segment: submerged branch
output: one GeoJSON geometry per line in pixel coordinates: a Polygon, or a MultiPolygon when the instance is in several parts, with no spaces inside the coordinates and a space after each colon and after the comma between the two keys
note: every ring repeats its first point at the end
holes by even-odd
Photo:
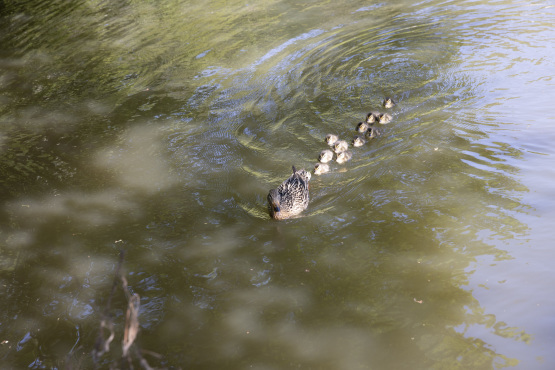
{"type": "MultiPolygon", "coordinates": [[[[113,318],[110,312],[112,309],[112,300],[120,284],[123,291],[128,301],[125,319],[122,345],[121,366],[125,368],[133,369],[133,360],[138,361],[141,367],[148,370],[153,369],[141,354],[142,352],[135,343],[140,327],[139,321],[140,297],[137,293],[131,294],[128,287],[128,283],[126,278],[121,271],[125,256],[125,252],[122,248],[119,257],[118,265],[117,265],[110,295],[108,297],[105,309],[100,324],[98,336],[92,354],[94,363],[98,368],[100,358],[110,352],[110,345],[115,338],[115,334],[113,318]],[[109,332],[107,336],[106,330],[109,332]]],[[[148,350],[143,352],[149,354],[157,358],[163,357],[148,350]]],[[[112,362],[111,368],[116,368],[115,362],[112,362]]]]}

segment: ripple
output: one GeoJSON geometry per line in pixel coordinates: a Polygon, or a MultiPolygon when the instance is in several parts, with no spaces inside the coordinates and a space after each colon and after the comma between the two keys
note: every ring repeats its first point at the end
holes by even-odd
{"type": "MultiPolygon", "coordinates": [[[[186,153],[193,159],[193,167],[218,168],[228,183],[237,174],[237,165],[257,187],[269,189],[285,179],[292,164],[311,169],[318,152],[325,147],[322,140],[326,133],[333,132],[350,140],[354,133],[354,126],[371,109],[379,108],[384,95],[392,95],[400,102],[392,111],[395,120],[385,128],[382,136],[354,151],[354,159],[345,166],[334,168],[331,173],[312,181],[319,186],[313,190],[311,212],[315,214],[329,210],[333,204],[356,202],[366,197],[360,195],[382,181],[381,177],[400,170],[399,158],[418,158],[423,150],[429,150],[451,140],[454,126],[440,123],[448,117],[444,112],[454,112],[472,98],[472,90],[479,82],[455,71],[456,49],[443,42],[450,37],[449,33],[437,33],[444,25],[440,16],[434,23],[398,19],[391,23],[376,18],[328,29],[315,29],[292,38],[269,51],[244,70],[219,72],[215,67],[201,78],[212,78],[211,84],[197,89],[188,102],[188,109],[197,110],[201,107],[209,107],[211,117],[207,122],[211,129],[202,129],[195,140],[189,135],[186,141],[208,143],[189,146],[186,153]]],[[[246,200],[249,195],[239,192],[239,207],[252,216],[261,217],[265,212],[253,211],[260,205],[246,200]]],[[[426,179],[415,172],[401,175],[399,183],[410,186],[426,179]]]]}
{"type": "MultiPolygon", "coordinates": [[[[195,133],[179,145],[185,145],[187,150],[178,150],[198,174],[214,176],[215,181],[202,185],[221,194],[233,194],[233,205],[250,217],[266,218],[266,192],[286,179],[292,165],[312,170],[318,153],[324,148],[323,137],[330,131],[349,141],[354,134],[354,126],[371,110],[380,110],[383,96],[393,96],[399,104],[391,110],[393,122],[381,127],[383,134],[360,148],[354,148],[353,160],[343,166],[333,165],[331,173],[312,179],[311,202],[307,215],[318,216],[327,212],[343,213],[350,207],[357,206],[363,214],[381,206],[389,207],[388,203],[373,203],[375,194],[391,197],[392,201],[409,202],[401,195],[412,189],[420,189],[426,181],[455,167],[469,176],[492,178],[514,174],[514,166],[501,158],[518,156],[518,151],[488,145],[486,151],[470,143],[487,137],[483,130],[494,118],[473,108],[487,91],[486,78],[476,74],[467,56],[469,43],[484,28],[499,29],[488,17],[474,18],[454,2],[447,2],[448,12],[427,9],[405,18],[362,17],[353,22],[326,28],[314,28],[282,41],[246,67],[233,70],[211,66],[196,76],[199,84],[184,108],[204,118],[192,123],[195,133]]],[[[434,197],[425,196],[412,202],[418,207],[428,207],[434,197]]],[[[380,7],[369,9],[362,8],[354,13],[380,12],[380,7]]],[[[492,55],[486,58],[498,59],[500,55],[492,55]]],[[[507,187],[519,188],[515,183],[507,187]]]]}

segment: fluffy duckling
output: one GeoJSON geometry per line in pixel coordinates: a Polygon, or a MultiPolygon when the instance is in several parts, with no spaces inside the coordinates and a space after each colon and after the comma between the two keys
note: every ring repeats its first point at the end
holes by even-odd
{"type": "Polygon", "coordinates": [[[330,162],[333,158],[334,153],[331,150],[327,149],[321,152],[318,158],[319,162],[324,163],[330,162]]]}
{"type": "Polygon", "coordinates": [[[366,117],[366,122],[369,124],[371,124],[377,121],[380,114],[379,112],[369,112],[366,117]]]}
{"type": "Polygon", "coordinates": [[[368,123],[366,122],[359,122],[356,127],[356,131],[361,132],[359,133],[364,133],[369,127],[368,123]]]}
{"type": "Polygon", "coordinates": [[[359,147],[365,144],[366,142],[362,136],[356,135],[354,138],[352,143],[354,147],[359,147]]]}
{"type": "Polygon", "coordinates": [[[390,97],[386,97],[383,102],[383,107],[386,108],[391,108],[396,105],[396,102],[390,97]]]}
{"type": "Polygon", "coordinates": [[[389,123],[392,119],[392,116],[390,114],[386,113],[379,115],[379,123],[381,124],[385,124],[389,123]]]}
{"type": "Polygon", "coordinates": [[[380,135],[380,133],[376,128],[370,127],[366,133],[365,135],[368,140],[372,139],[380,135]]]}
{"type": "Polygon", "coordinates": [[[317,175],[318,175],[329,172],[330,169],[328,164],[324,163],[317,163],[314,168],[314,174],[317,175]]]}
{"type": "Polygon", "coordinates": [[[342,164],[348,161],[352,158],[352,153],[349,151],[345,151],[340,153],[339,153],[336,160],[337,163],[342,164]]]}
{"type": "Polygon", "coordinates": [[[338,140],[334,145],[334,152],[338,154],[344,152],[348,149],[348,143],[344,140],[338,140]]]}
{"type": "Polygon", "coordinates": [[[332,146],[339,140],[337,135],[331,134],[327,134],[325,139],[326,143],[330,146],[332,146]]]}

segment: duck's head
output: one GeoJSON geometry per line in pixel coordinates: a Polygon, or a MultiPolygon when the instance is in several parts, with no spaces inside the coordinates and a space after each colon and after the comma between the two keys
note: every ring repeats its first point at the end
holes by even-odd
{"type": "Polygon", "coordinates": [[[350,151],[346,151],[339,154],[338,155],[336,159],[336,162],[341,164],[346,162],[348,161],[352,158],[352,154],[350,151]]]}
{"type": "Polygon", "coordinates": [[[325,163],[317,163],[315,166],[314,170],[314,174],[317,175],[323,174],[324,173],[329,172],[329,165],[325,163]]]}
{"type": "Polygon", "coordinates": [[[392,116],[391,115],[387,113],[384,113],[379,116],[379,123],[384,124],[388,123],[392,120],[392,116]]]}
{"type": "Polygon", "coordinates": [[[360,136],[359,137],[358,135],[353,138],[353,146],[358,147],[359,147],[365,144],[365,140],[360,136]]]}
{"type": "Polygon", "coordinates": [[[319,162],[325,163],[331,161],[333,158],[333,153],[331,150],[327,149],[321,152],[318,158],[319,162]]]}
{"type": "Polygon", "coordinates": [[[361,133],[365,132],[368,128],[368,123],[366,122],[359,122],[356,127],[356,130],[361,133]]]}
{"type": "Polygon", "coordinates": [[[326,143],[331,146],[336,142],[338,141],[338,137],[336,135],[332,134],[328,134],[325,139],[326,143]]]}
{"type": "Polygon", "coordinates": [[[277,189],[271,189],[269,193],[267,198],[269,203],[270,211],[270,215],[275,218],[275,214],[279,214],[280,210],[280,205],[281,197],[277,189]]]}
{"type": "Polygon", "coordinates": [[[394,100],[390,97],[386,97],[383,102],[383,106],[386,108],[390,108],[394,106],[396,104],[394,100]]]}
{"type": "Polygon", "coordinates": [[[343,140],[339,140],[341,141],[337,141],[334,145],[334,151],[337,153],[339,153],[347,150],[348,146],[347,142],[343,140]]]}
{"type": "Polygon", "coordinates": [[[377,129],[373,128],[369,128],[365,135],[366,135],[367,138],[370,139],[374,138],[380,135],[380,133],[377,129]]]}

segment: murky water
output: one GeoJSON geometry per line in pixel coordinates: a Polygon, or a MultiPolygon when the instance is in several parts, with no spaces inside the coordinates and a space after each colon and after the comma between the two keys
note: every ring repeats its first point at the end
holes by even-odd
{"type": "Polygon", "coordinates": [[[346,369],[489,368],[551,369],[555,364],[555,301],[553,293],[554,149],[554,7],[547,2],[485,1],[445,2],[254,2],[35,2],[19,5],[0,3],[0,163],[2,194],[0,241],[0,360],[5,368],[127,367],[120,359],[128,297],[115,275],[118,270],[128,283],[128,294],[140,295],[139,330],[130,352],[136,368],[142,356],[151,366],[173,368],[346,369]],[[266,194],[289,176],[292,165],[312,170],[328,132],[350,140],[366,112],[379,109],[384,95],[396,98],[392,122],[381,126],[381,136],[353,151],[353,160],[311,180],[310,204],[302,217],[277,223],[267,213],[266,194]],[[106,343],[112,324],[114,335],[107,352],[92,360],[95,343],[106,343]],[[103,341],[96,341],[104,321],[103,341]]]}

